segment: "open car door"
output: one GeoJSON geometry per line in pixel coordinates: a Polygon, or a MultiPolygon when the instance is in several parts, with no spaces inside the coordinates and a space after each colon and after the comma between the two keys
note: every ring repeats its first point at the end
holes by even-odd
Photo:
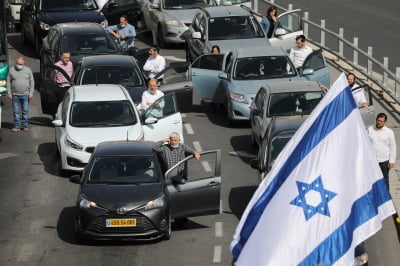
{"type": "Polygon", "coordinates": [[[186,158],[168,170],[165,175],[171,206],[171,218],[177,218],[199,216],[203,215],[220,214],[221,168],[221,150],[213,150],[211,151],[200,152],[201,156],[197,161],[192,155],[186,158]]]}
{"type": "Polygon", "coordinates": [[[363,86],[359,86],[352,89],[352,93],[355,100],[356,100],[356,104],[359,110],[366,128],[367,128],[372,125],[375,125],[376,116],[371,93],[371,88],[367,85],[361,85],[363,86]],[[358,101],[361,99],[367,102],[368,106],[367,108],[362,107],[358,101]]]}
{"type": "Polygon", "coordinates": [[[297,9],[287,12],[283,13],[278,16],[272,36],[269,40],[272,46],[281,47],[286,50],[290,50],[295,44],[295,38],[298,36],[303,34],[303,29],[301,15],[301,9],[297,9]]]}
{"type": "Polygon", "coordinates": [[[152,104],[142,115],[143,123],[144,139],[147,141],[153,141],[155,142],[169,137],[170,133],[175,132],[179,133],[181,137],[181,141],[183,142],[183,133],[182,118],[181,114],[178,109],[177,101],[174,93],[170,93],[162,97],[152,104]]]}
{"type": "Polygon", "coordinates": [[[63,69],[59,67],[54,65],[49,64],[45,65],[44,74],[42,74],[42,82],[40,90],[42,112],[45,114],[55,115],[57,111],[57,107],[62,100],[64,96],[66,91],[73,85],[71,79],[68,75],[63,69]],[[57,83],[54,79],[55,72],[56,70],[66,78],[70,82],[64,83],[57,83]]]}
{"type": "Polygon", "coordinates": [[[194,90],[200,97],[204,102],[215,102],[217,95],[217,91],[220,86],[221,80],[218,75],[223,72],[222,66],[223,66],[224,54],[204,54],[195,59],[190,68],[191,77],[193,85],[194,90]]]}
{"type": "Polygon", "coordinates": [[[303,65],[300,70],[302,77],[302,79],[316,81],[329,88],[330,86],[330,72],[325,59],[322,53],[322,49],[318,49],[320,50],[315,50],[310,54],[308,55],[303,64],[303,65]],[[311,72],[309,71],[312,70],[311,72]]]}

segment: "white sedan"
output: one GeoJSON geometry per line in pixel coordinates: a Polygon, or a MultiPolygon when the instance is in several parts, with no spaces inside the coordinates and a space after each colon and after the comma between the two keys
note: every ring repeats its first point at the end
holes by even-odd
{"type": "Polygon", "coordinates": [[[135,140],[157,141],[168,137],[171,132],[178,132],[182,137],[182,118],[180,113],[177,109],[176,99],[174,94],[168,94],[158,100],[144,112],[138,111],[125,88],[119,85],[102,84],[98,85],[93,85],[73,86],[67,91],[63,100],[58,107],[55,119],[52,123],[55,127],[55,134],[57,149],[60,155],[60,170],[65,170],[82,171],[97,144],[104,141],[135,140]]]}

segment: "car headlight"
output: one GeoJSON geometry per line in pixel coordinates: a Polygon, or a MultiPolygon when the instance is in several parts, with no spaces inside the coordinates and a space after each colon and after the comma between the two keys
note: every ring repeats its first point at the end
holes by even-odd
{"type": "Polygon", "coordinates": [[[105,20],[101,22],[100,21],[100,25],[104,26],[102,27],[107,27],[108,26],[108,22],[109,21],[105,20]]]}
{"type": "Polygon", "coordinates": [[[84,208],[87,209],[93,207],[97,207],[97,204],[94,202],[88,200],[82,197],[80,199],[80,208],[84,208]]]}
{"type": "Polygon", "coordinates": [[[243,95],[240,94],[230,93],[230,98],[235,101],[241,103],[248,103],[243,95]]]}
{"type": "Polygon", "coordinates": [[[82,146],[75,142],[67,136],[65,139],[65,144],[66,146],[76,150],[82,151],[83,150],[83,146],[82,146]]]}
{"type": "Polygon", "coordinates": [[[40,22],[40,27],[42,30],[46,30],[46,31],[50,29],[50,25],[47,24],[43,22],[40,22]]]}
{"type": "Polygon", "coordinates": [[[178,20],[172,18],[169,18],[165,19],[165,22],[166,24],[171,26],[182,27],[184,26],[183,23],[178,20]]]}
{"type": "Polygon", "coordinates": [[[145,210],[155,209],[156,208],[160,208],[164,207],[165,198],[164,195],[154,200],[148,202],[144,207],[145,210]]]}

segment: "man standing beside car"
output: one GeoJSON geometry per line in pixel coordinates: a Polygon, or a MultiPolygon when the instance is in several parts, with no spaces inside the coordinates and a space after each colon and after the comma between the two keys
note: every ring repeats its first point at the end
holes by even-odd
{"type": "MultiPolygon", "coordinates": [[[[70,62],[70,57],[71,57],[69,52],[64,52],[61,56],[61,60],[60,60],[54,64],[56,66],[64,70],[67,75],[71,78],[73,73],[73,65],[71,61],[70,62]]],[[[53,69],[51,76],[52,80],[53,80],[58,83],[65,83],[69,82],[62,72],[58,71],[60,70],[55,69],[54,71],[53,69]]]]}
{"type": "Polygon", "coordinates": [[[127,16],[123,14],[120,18],[120,24],[109,26],[106,29],[117,41],[119,47],[122,51],[126,51],[130,48],[134,48],[134,38],[136,35],[135,27],[132,25],[128,23],[127,16]]]}
{"type": "Polygon", "coordinates": [[[142,108],[145,110],[149,108],[152,104],[160,98],[164,96],[164,94],[162,91],[158,90],[157,80],[153,79],[150,79],[148,83],[148,90],[144,91],[142,95],[142,108]]]}
{"type": "Polygon", "coordinates": [[[17,132],[21,130],[25,131],[29,131],[28,125],[28,121],[29,101],[33,98],[34,88],[34,80],[32,71],[29,67],[25,66],[24,58],[21,56],[17,58],[15,67],[10,69],[7,78],[7,84],[8,98],[12,101],[14,121],[13,124],[12,132],[17,132]]]}
{"type": "MultiPolygon", "coordinates": [[[[166,62],[164,57],[160,55],[159,54],[159,48],[154,46],[149,49],[149,55],[150,55],[146,61],[143,67],[143,69],[147,74],[148,72],[148,77],[149,79],[153,79],[157,74],[164,70],[166,66],[166,62]]],[[[162,74],[157,80],[162,81],[163,77],[162,74]]]]}
{"type": "Polygon", "coordinates": [[[300,35],[296,37],[296,45],[292,48],[291,48],[289,56],[294,65],[297,69],[301,68],[304,62],[308,55],[312,53],[312,48],[306,45],[305,41],[306,39],[304,35],[300,35]]]}

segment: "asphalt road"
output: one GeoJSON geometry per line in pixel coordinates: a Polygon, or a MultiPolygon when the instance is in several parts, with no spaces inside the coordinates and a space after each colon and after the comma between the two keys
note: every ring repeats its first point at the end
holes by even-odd
{"type": "MultiPolygon", "coordinates": [[[[39,91],[36,91],[30,107],[30,116],[31,132],[10,133],[12,125],[11,102],[3,98],[3,141],[0,145],[0,211],[3,215],[0,221],[0,265],[179,265],[230,265],[232,259],[229,249],[229,244],[238,221],[258,183],[256,172],[248,165],[255,152],[251,145],[249,123],[241,123],[232,128],[228,123],[224,109],[214,114],[208,105],[196,106],[184,113],[185,133],[185,143],[202,150],[222,149],[222,173],[223,179],[221,196],[223,211],[221,215],[192,218],[186,229],[173,229],[171,240],[147,243],[121,242],[87,243],[83,245],[78,243],[73,232],[73,210],[78,190],[78,186],[69,182],[66,177],[57,175],[58,160],[55,154],[54,131],[51,125],[51,117],[41,114],[39,91]],[[236,152],[240,156],[231,156],[229,152],[236,152]]],[[[32,46],[21,46],[19,34],[13,34],[9,36],[10,47],[10,63],[20,54],[26,56],[26,62],[33,70],[38,78],[39,62],[34,56],[32,46]]],[[[166,56],[169,62],[182,60],[186,57],[179,45],[176,49],[161,50],[161,54],[166,56]]],[[[376,255],[380,264],[373,265],[387,265],[385,254],[388,250],[379,250],[376,255]]],[[[382,240],[374,238],[372,244],[379,247],[382,240]]],[[[140,41],[137,46],[145,46],[140,41]]],[[[148,44],[148,39],[142,39],[148,44]]]]}
{"type": "MultiPolygon", "coordinates": [[[[400,39],[400,33],[397,26],[400,25],[400,1],[386,0],[351,0],[353,1],[344,0],[275,0],[275,4],[288,8],[288,4],[292,3],[294,9],[302,8],[302,11],[308,11],[310,20],[319,24],[321,19],[325,19],[327,28],[337,33],[340,27],[344,28],[344,35],[346,39],[352,42],[354,37],[359,37],[359,47],[366,51],[368,46],[373,46],[373,56],[383,63],[383,57],[389,57],[389,66],[392,72],[395,73],[395,67],[400,67],[400,54],[398,51],[398,46],[400,39]]],[[[268,6],[259,1],[259,12],[264,14],[268,6]]],[[[345,53],[348,58],[352,58],[352,54],[345,53]]],[[[311,35],[312,38],[320,38],[316,36],[311,35]]],[[[327,36],[327,42],[329,41],[327,36]]]]}

